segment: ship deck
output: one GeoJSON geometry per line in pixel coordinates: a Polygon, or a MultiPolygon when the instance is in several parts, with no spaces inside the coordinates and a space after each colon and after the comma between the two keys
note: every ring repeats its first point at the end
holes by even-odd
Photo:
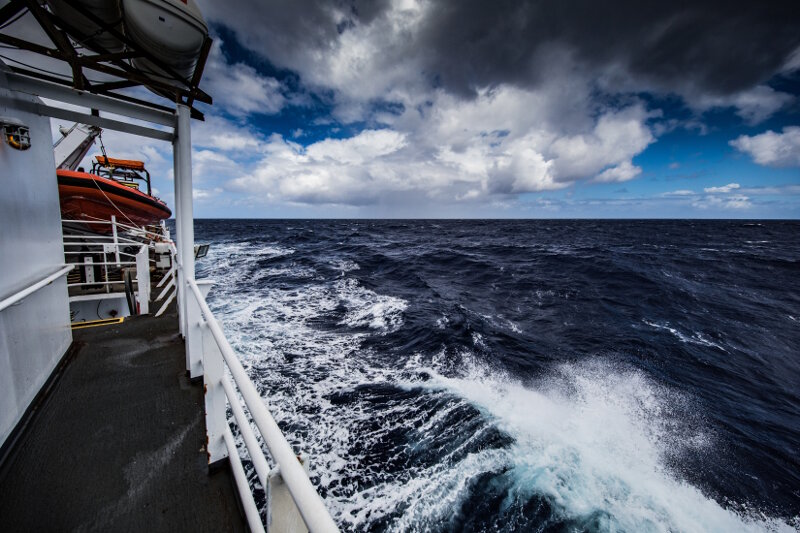
{"type": "Polygon", "coordinates": [[[0,529],[8,531],[246,531],[232,475],[227,467],[209,475],[205,447],[203,384],[191,384],[186,376],[183,343],[177,332],[177,316],[174,311],[159,318],[144,316],[128,318],[123,323],[75,330],[73,350],[62,370],[0,469],[0,529]]]}

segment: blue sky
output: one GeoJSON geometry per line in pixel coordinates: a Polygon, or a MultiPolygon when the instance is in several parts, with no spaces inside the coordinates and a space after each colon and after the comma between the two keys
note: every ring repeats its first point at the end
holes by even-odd
{"type": "MultiPolygon", "coordinates": [[[[214,106],[200,106],[208,119],[193,122],[195,211],[197,217],[433,217],[600,217],[797,218],[800,214],[800,38],[794,3],[777,1],[766,8],[747,2],[644,6],[628,1],[599,9],[594,2],[574,0],[564,4],[417,0],[257,2],[253,0],[199,1],[215,40],[201,86],[215,98],[214,106]]],[[[159,195],[172,204],[171,146],[108,131],[103,135],[109,154],[146,160],[159,195]]]]}

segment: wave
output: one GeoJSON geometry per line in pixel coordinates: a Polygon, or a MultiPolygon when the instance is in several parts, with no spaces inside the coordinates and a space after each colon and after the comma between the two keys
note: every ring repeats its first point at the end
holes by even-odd
{"type": "Polygon", "coordinates": [[[445,390],[474,404],[491,423],[512,437],[514,442],[506,456],[510,469],[505,475],[513,479],[510,496],[517,499],[544,498],[554,509],[555,517],[569,524],[596,524],[600,530],[645,531],[793,531],[791,526],[778,520],[743,516],[723,507],[700,490],[683,480],[667,466],[670,458],[685,454],[713,453],[713,441],[701,426],[690,423],[692,407],[688,400],[651,381],[639,371],[622,369],[599,360],[586,365],[564,364],[533,387],[474,365],[463,377],[451,378],[430,371],[433,378],[426,387],[445,390]]]}

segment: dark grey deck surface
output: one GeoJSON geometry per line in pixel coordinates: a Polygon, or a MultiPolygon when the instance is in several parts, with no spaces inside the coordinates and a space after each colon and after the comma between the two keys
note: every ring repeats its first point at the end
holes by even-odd
{"type": "Polygon", "coordinates": [[[147,531],[246,531],[229,469],[207,475],[202,384],[190,385],[186,377],[183,345],[178,336],[175,314],[159,318],[139,317],[128,319],[122,324],[73,331],[75,341],[85,343],[74,356],[0,472],[0,531],[147,531]]]}

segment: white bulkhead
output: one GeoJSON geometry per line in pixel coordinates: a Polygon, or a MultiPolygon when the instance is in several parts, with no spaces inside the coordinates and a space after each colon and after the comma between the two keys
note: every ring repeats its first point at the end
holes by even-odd
{"type": "Polygon", "coordinates": [[[67,350],[72,340],[66,281],[66,276],[62,275],[19,300],[14,298],[65,267],[58,191],[49,119],[21,109],[27,105],[42,103],[38,98],[9,90],[3,65],[0,61],[0,123],[12,123],[22,125],[30,131],[30,146],[26,149],[15,148],[3,135],[0,139],[0,238],[0,301],[15,301],[0,311],[0,444],[4,443],[67,350]]]}

